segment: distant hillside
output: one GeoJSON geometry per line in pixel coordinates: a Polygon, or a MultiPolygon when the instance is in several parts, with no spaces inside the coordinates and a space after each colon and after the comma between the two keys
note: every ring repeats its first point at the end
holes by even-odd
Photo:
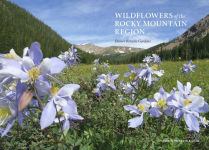
{"type": "Polygon", "coordinates": [[[102,56],[106,55],[121,54],[125,54],[129,53],[142,51],[144,49],[138,48],[126,47],[118,46],[102,47],[100,47],[90,43],[87,43],[78,45],[75,46],[86,52],[95,54],[100,55],[104,55],[102,56]]]}
{"type": "Polygon", "coordinates": [[[153,53],[159,54],[161,58],[165,60],[179,60],[179,59],[183,60],[196,59],[200,59],[209,58],[209,15],[208,15],[202,19],[198,22],[192,26],[184,33],[182,35],[167,43],[163,43],[137,53],[133,54],[121,55],[117,55],[107,56],[103,59],[108,59],[113,63],[134,63],[141,62],[144,57],[153,53]]]}
{"type": "Polygon", "coordinates": [[[204,38],[209,32],[209,15],[206,16],[206,17],[202,19],[198,22],[192,26],[185,32],[180,36],[173,40],[167,43],[161,47],[159,47],[163,50],[172,50],[173,48],[178,46],[182,44],[186,41],[193,40],[198,40],[204,38]]]}
{"type": "Polygon", "coordinates": [[[90,43],[85,43],[77,45],[74,46],[82,50],[83,51],[90,53],[99,54],[103,53],[104,48],[102,47],[100,47],[90,43]]]}
{"type": "MultiPolygon", "coordinates": [[[[41,45],[45,58],[46,57],[56,56],[62,51],[68,50],[69,47],[71,47],[71,44],[66,41],[48,26],[43,23],[37,19],[25,10],[26,9],[21,8],[14,4],[5,0],[0,0],[0,53],[6,53],[12,48],[14,48],[16,52],[20,55],[22,55],[22,51],[24,47],[29,47],[32,42],[34,41],[38,41],[41,45]]],[[[81,60],[83,63],[87,63],[92,62],[95,57],[94,55],[83,52],[79,50],[78,50],[81,60]]]]}

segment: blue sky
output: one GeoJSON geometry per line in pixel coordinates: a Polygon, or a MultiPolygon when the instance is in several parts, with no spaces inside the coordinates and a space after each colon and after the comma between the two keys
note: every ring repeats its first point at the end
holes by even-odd
{"type": "Polygon", "coordinates": [[[138,47],[147,48],[153,46],[157,44],[171,40],[183,33],[187,29],[202,18],[209,14],[209,0],[110,0],[112,1],[104,0],[9,0],[21,7],[24,8],[46,24],[48,25],[65,39],[71,43],[75,44],[88,43],[93,43],[100,46],[109,46],[113,45],[126,46],[138,47]],[[167,27],[149,28],[145,28],[145,35],[140,35],[128,37],[130,39],[146,39],[152,41],[149,43],[115,43],[115,39],[128,38],[123,36],[117,37],[115,36],[114,31],[115,12],[128,12],[126,13],[135,12],[145,13],[148,12],[171,12],[175,14],[180,13],[186,15],[187,27],[175,27],[171,28],[167,27]]]}

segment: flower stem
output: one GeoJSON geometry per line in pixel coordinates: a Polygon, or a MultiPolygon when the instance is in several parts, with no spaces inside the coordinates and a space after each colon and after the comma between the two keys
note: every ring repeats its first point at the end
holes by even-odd
{"type": "Polygon", "coordinates": [[[37,99],[38,103],[40,107],[41,112],[42,111],[44,106],[43,105],[42,101],[40,99],[37,93],[35,86],[33,86],[34,92],[37,99]]]}
{"type": "MultiPolygon", "coordinates": [[[[66,136],[65,136],[63,131],[62,128],[61,124],[60,117],[61,116],[57,115],[58,117],[59,126],[61,130],[63,136],[66,142],[66,136]]],[[[56,115],[57,113],[58,115],[57,107],[55,103],[54,103],[56,110],[56,115]]]]}

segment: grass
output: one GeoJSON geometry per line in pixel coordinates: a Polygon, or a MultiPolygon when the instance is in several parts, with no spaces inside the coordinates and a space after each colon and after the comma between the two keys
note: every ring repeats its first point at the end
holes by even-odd
{"type": "MultiPolygon", "coordinates": [[[[60,75],[56,77],[64,83],[75,83],[81,86],[80,90],[74,94],[73,99],[77,102],[79,114],[85,118],[83,121],[74,123],[74,131],[72,128],[67,135],[66,139],[63,138],[57,125],[53,125],[45,130],[40,130],[39,119],[29,119],[29,129],[21,128],[16,124],[10,132],[11,137],[4,137],[0,139],[0,149],[82,149],[80,150],[89,149],[153,149],[166,149],[170,150],[175,149],[207,149],[209,139],[208,137],[209,129],[202,127],[199,133],[195,134],[187,130],[186,124],[182,121],[175,123],[173,118],[165,115],[159,118],[153,118],[145,115],[143,126],[135,129],[128,129],[128,120],[134,116],[125,111],[122,106],[134,103],[129,99],[120,101],[118,96],[122,93],[118,90],[114,91],[110,90],[103,93],[104,95],[102,99],[96,96],[91,92],[96,85],[97,75],[109,71],[107,70],[96,72],[92,71],[93,65],[82,65],[67,69],[60,75]]],[[[157,92],[161,86],[169,93],[176,85],[177,79],[185,85],[187,81],[192,83],[192,87],[199,86],[203,89],[201,94],[209,104],[209,60],[198,60],[193,63],[198,65],[194,73],[187,75],[181,75],[179,72],[184,63],[189,63],[187,62],[163,62],[160,68],[164,70],[165,74],[151,87],[141,93],[140,98],[153,97],[153,94],[157,92]]],[[[118,78],[115,84],[119,84],[120,80],[128,80],[123,77],[123,74],[129,70],[128,65],[114,65],[109,68],[115,74],[120,74],[119,80],[118,78]]],[[[209,120],[209,112],[203,115],[209,120]]],[[[140,64],[133,64],[137,67],[140,64]]]]}

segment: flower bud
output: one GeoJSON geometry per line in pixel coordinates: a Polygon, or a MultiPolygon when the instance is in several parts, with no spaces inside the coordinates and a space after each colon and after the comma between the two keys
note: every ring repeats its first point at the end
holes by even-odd
{"type": "Polygon", "coordinates": [[[21,111],[28,106],[32,99],[33,95],[32,90],[27,90],[29,91],[25,91],[22,95],[19,100],[18,107],[18,111],[20,112],[21,111]]]}

